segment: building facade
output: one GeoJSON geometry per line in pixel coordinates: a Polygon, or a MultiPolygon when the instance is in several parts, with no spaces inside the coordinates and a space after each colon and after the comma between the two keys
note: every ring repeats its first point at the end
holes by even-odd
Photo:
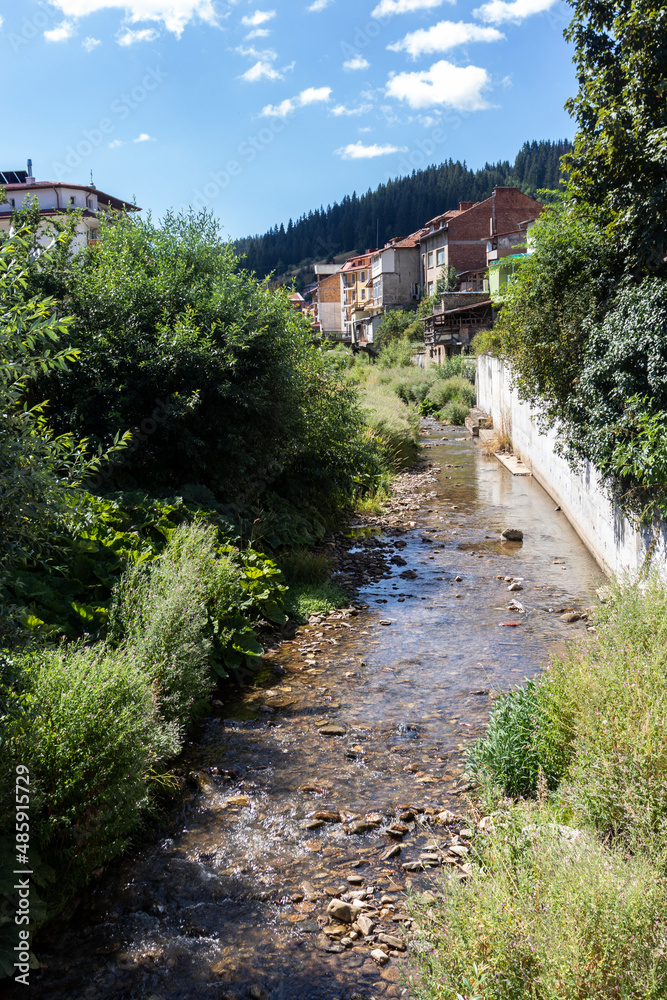
{"type": "Polygon", "coordinates": [[[427,296],[436,291],[438,278],[452,266],[458,272],[477,272],[487,267],[485,240],[498,234],[518,231],[521,222],[539,215],[543,205],[514,187],[496,187],[489,198],[477,203],[461,202],[458,211],[450,211],[427,222],[428,232],[421,240],[424,291],[427,296]]]}
{"type": "Polygon", "coordinates": [[[7,203],[0,205],[0,229],[11,232],[13,212],[36,200],[40,216],[45,221],[41,233],[41,242],[47,246],[54,236],[48,221],[65,218],[67,213],[75,209],[80,211],[80,219],[76,229],[74,244],[76,250],[95,242],[99,235],[100,215],[116,212],[139,211],[138,207],[99,190],[93,184],[87,185],[47,181],[37,181],[32,174],[32,163],[28,161],[28,171],[0,171],[0,185],[5,188],[7,203]]]}

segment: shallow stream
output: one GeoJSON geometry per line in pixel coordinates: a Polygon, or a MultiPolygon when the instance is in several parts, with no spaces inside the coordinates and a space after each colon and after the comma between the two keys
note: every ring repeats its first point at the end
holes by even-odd
{"type": "Polygon", "coordinates": [[[586,632],[586,621],[565,624],[558,613],[590,606],[602,575],[561,512],[532,478],[512,476],[468,438],[458,434],[445,441],[427,441],[432,477],[405,513],[414,523],[384,533],[385,557],[399,557],[390,577],[365,587],[360,596],[367,610],[311,624],[270,657],[285,673],[270,673],[207,722],[185,750],[182,768],[199,790],[173,812],[173,827],[155,844],[134,853],[93,887],[67,923],[51,932],[38,955],[44,968],[31,978],[31,997],[53,1000],[112,1000],[253,997],[257,1000],[343,1000],[411,996],[403,953],[389,942],[385,965],[369,955],[383,934],[410,942],[410,920],[403,907],[405,892],[437,891],[452,843],[466,845],[465,819],[442,826],[435,821],[441,810],[462,813],[462,748],[482,731],[494,694],[535,674],[567,637],[586,632]],[[371,937],[327,921],[329,900],[352,892],[365,904],[375,926],[371,937]],[[500,531],[508,526],[523,530],[523,543],[500,541],[500,531]],[[524,611],[508,610],[514,598],[524,611]],[[512,580],[523,589],[508,592],[512,580]]]}

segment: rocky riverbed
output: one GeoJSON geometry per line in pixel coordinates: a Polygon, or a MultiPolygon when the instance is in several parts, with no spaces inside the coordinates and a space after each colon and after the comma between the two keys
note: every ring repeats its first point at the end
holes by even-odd
{"type": "Polygon", "coordinates": [[[427,463],[398,478],[394,497],[381,518],[364,517],[327,543],[338,580],[353,593],[351,606],[326,617],[317,616],[267,653],[264,670],[231,702],[221,702],[185,750],[174,774],[182,789],[158,843],[137,850],[95,884],[66,923],[52,929],[38,953],[42,968],[31,980],[32,996],[54,1000],[198,999],[367,1000],[411,996],[409,952],[429,946],[413,924],[405,904],[409,894],[446,892],[446,878],[465,879],[475,822],[466,810],[463,749],[483,729],[493,694],[534,673],[564,638],[588,627],[584,616],[599,575],[588,554],[546,494],[528,478],[515,479],[462,435],[427,427],[427,463]],[[506,527],[521,528],[522,540],[502,539],[506,527]]]}

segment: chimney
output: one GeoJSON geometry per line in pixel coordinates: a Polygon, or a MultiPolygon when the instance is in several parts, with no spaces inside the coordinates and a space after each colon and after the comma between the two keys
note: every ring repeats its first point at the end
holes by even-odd
{"type": "Polygon", "coordinates": [[[461,201],[459,205],[459,209],[461,212],[466,211],[473,206],[473,201],[461,201]]]}
{"type": "Polygon", "coordinates": [[[35,178],[32,172],[32,160],[29,158],[27,161],[27,170],[26,183],[31,184],[35,184],[35,178]]]}

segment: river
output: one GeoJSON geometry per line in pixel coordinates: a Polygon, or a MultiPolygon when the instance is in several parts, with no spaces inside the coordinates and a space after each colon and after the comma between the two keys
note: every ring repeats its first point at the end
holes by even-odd
{"type": "Polygon", "coordinates": [[[174,811],[171,824],[154,844],[137,849],[92,886],[73,914],[48,933],[37,953],[43,968],[31,976],[31,996],[53,1000],[200,1000],[335,1000],[412,996],[399,940],[411,942],[411,922],[402,904],[407,892],[438,891],[446,844],[466,844],[468,820],[461,816],[444,828],[435,819],[442,810],[465,811],[462,749],[482,731],[494,695],[535,674],[568,637],[586,635],[586,621],[564,624],[558,612],[591,606],[602,575],[562,513],[531,477],[514,477],[461,433],[444,440],[425,441],[433,467],[410,516],[415,526],[388,531],[378,541],[388,558],[399,557],[390,578],[366,585],[360,595],[364,609],[311,623],[270,657],[283,676],[270,671],[201,727],[184,751],[181,771],[200,789],[174,811]],[[328,919],[329,901],[353,894],[375,926],[370,937],[328,919]],[[499,532],[508,526],[523,530],[523,543],[501,541],[499,532]],[[388,935],[382,965],[369,954],[388,935]],[[516,598],[524,612],[507,609],[516,598]]]}

